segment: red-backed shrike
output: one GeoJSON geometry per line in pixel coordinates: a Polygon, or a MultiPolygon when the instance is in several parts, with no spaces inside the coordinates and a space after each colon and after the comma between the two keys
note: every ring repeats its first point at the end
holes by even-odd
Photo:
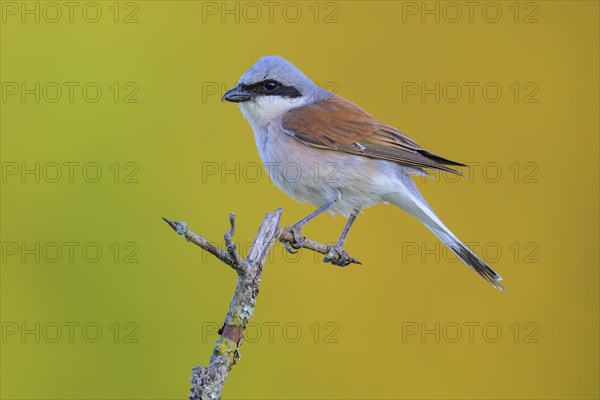
{"type": "Polygon", "coordinates": [[[470,267],[494,287],[503,290],[500,276],[481,259],[465,246],[439,219],[419,192],[410,175],[426,175],[425,168],[458,173],[448,166],[465,165],[430,153],[397,129],[380,121],[349,101],[317,86],[291,63],[280,57],[269,56],[260,59],[240,79],[237,86],[224,94],[223,100],[239,103],[241,111],[252,127],[260,156],[274,184],[295,200],[315,204],[318,209],[291,227],[298,247],[302,237],[300,231],[305,224],[324,211],[341,214],[349,219],[339,239],[325,260],[344,267],[353,261],[343,249],[344,241],[352,224],[361,210],[378,203],[392,203],[421,221],[470,267]]]}

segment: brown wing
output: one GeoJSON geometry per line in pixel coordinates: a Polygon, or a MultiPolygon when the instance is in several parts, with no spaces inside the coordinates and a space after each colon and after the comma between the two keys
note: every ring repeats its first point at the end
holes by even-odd
{"type": "Polygon", "coordinates": [[[456,173],[460,173],[445,165],[464,166],[463,164],[440,157],[425,150],[413,140],[398,130],[381,122],[354,104],[337,95],[333,95],[323,100],[291,110],[284,115],[282,122],[283,130],[291,136],[305,144],[324,149],[335,150],[376,159],[392,161],[402,165],[420,168],[431,168],[456,173]]]}

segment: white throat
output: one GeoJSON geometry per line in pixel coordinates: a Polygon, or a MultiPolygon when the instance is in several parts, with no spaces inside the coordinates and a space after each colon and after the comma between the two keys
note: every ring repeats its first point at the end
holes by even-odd
{"type": "Polygon", "coordinates": [[[252,101],[240,103],[240,108],[243,115],[251,125],[254,130],[261,130],[266,129],[273,120],[280,117],[288,111],[292,109],[300,107],[306,104],[308,99],[304,96],[296,98],[289,98],[278,96],[260,96],[252,101]]]}

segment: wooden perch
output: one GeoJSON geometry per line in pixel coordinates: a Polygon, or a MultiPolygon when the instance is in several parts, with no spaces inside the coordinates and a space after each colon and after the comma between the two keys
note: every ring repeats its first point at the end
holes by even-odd
{"type": "MultiPolygon", "coordinates": [[[[262,274],[262,270],[269,253],[274,244],[278,240],[285,244],[287,248],[299,249],[304,248],[320,253],[335,261],[331,245],[321,243],[305,237],[298,241],[294,238],[294,234],[290,228],[278,228],[282,210],[279,209],[266,215],[258,231],[247,258],[242,260],[232,239],[235,232],[235,215],[230,213],[230,230],[224,234],[226,249],[221,249],[210,243],[201,235],[196,234],[190,230],[185,222],[173,221],[163,218],[177,233],[216,257],[221,261],[235,270],[238,276],[238,281],[223,327],[219,332],[221,336],[217,341],[208,367],[198,366],[194,368],[191,379],[192,384],[190,400],[211,400],[220,399],[224,384],[232,367],[239,358],[239,347],[243,338],[243,332],[249,320],[253,314],[262,274]]],[[[352,259],[352,262],[359,264],[357,260],[352,259]]]]}

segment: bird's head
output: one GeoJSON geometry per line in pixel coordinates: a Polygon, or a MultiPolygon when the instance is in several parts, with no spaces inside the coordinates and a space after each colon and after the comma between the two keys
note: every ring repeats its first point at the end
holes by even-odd
{"type": "Polygon", "coordinates": [[[326,91],[317,86],[297,68],[290,62],[278,56],[269,56],[259,59],[239,80],[237,86],[226,92],[222,99],[226,101],[240,103],[240,109],[248,121],[254,126],[267,126],[272,120],[281,116],[287,111],[313,102],[326,91]]]}

